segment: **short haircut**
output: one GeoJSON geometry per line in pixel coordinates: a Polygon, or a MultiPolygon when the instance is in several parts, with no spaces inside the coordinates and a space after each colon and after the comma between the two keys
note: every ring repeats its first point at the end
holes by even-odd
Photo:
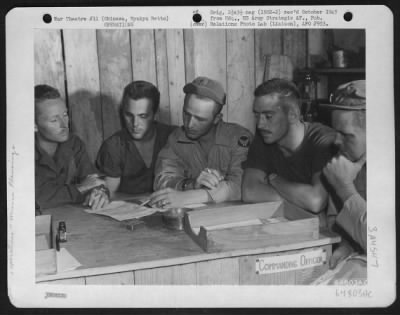
{"type": "Polygon", "coordinates": [[[255,89],[254,96],[259,97],[267,95],[277,95],[281,101],[282,100],[284,105],[283,109],[288,113],[289,108],[295,109],[298,113],[300,110],[300,97],[301,99],[300,93],[296,85],[292,82],[284,79],[275,78],[270,80],[266,81],[261,84],[255,89]]]}
{"type": "Polygon", "coordinates": [[[145,81],[133,81],[124,88],[122,100],[121,105],[121,109],[123,109],[128,99],[137,100],[144,98],[149,99],[152,103],[153,108],[153,113],[156,113],[159,107],[160,99],[160,93],[156,86],[149,82],[145,81]]]}
{"type": "Polygon", "coordinates": [[[213,101],[215,105],[214,112],[213,111],[214,116],[220,113],[221,112],[224,105],[219,103],[212,99],[211,98],[196,94],[192,94],[188,93],[189,94],[185,94],[184,100],[184,104],[186,104],[190,96],[193,95],[198,99],[204,100],[208,100],[213,101]]]}
{"type": "Polygon", "coordinates": [[[59,91],[55,88],[45,84],[41,84],[43,85],[36,85],[34,89],[34,95],[35,101],[34,99],[35,107],[35,121],[36,119],[36,114],[37,110],[36,108],[37,104],[38,104],[44,101],[48,100],[61,98],[59,91]]]}
{"type": "Polygon", "coordinates": [[[61,96],[58,90],[55,88],[48,85],[43,84],[41,85],[37,85],[36,84],[34,93],[35,99],[35,103],[50,99],[56,99],[61,97],[61,96]]]}

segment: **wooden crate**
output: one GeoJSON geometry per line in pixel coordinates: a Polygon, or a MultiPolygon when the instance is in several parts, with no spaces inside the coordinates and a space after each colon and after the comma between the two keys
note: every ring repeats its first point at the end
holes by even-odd
{"type": "Polygon", "coordinates": [[[307,240],[318,239],[319,235],[319,218],[312,214],[287,202],[265,202],[265,203],[230,205],[223,207],[192,211],[185,213],[184,224],[184,228],[186,232],[201,248],[207,252],[217,252],[231,250],[266,247],[292,243],[307,240]]]}
{"type": "Polygon", "coordinates": [[[36,251],[48,249],[51,249],[53,246],[52,241],[53,243],[52,223],[52,219],[51,215],[41,215],[35,217],[35,237],[36,251]]]}

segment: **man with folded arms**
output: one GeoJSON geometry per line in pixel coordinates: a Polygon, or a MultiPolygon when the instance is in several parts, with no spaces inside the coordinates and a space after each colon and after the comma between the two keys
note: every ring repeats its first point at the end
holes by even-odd
{"type": "Polygon", "coordinates": [[[229,200],[241,200],[241,189],[242,171],[241,164],[246,158],[252,136],[248,130],[236,124],[223,122],[221,111],[226,99],[224,89],[220,83],[207,77],[198,77],[192,82],[184,86],[183,90],[185,94],[183,109],[183,127],[176,130],[171,134],[166,145],[161,151],[158,157],[154,185],[156,192],[151,195],[150,205],[164,208],[179,207],[194,203],[222,202],[229,200]]]}
{"type": "Polygon", "coordinates": [[[69,133],[69,117],[65,102],[56,89],[47,85],[36,85],[35,90],[35,184],[36,206],[43,209],[57,206],[68,203],[84,202],[94,209],[100,208],[109,202],[108,190],[104,186],[104,181],[99,178],[95,168],[90,161],[84,144],[80,138],[69,133]]]}
{"type": "MultiPolygon", "coordinates": [[[[250,147],[247,161],[243,163],[244,173],[242,192],[243,200],[249,202],[257,202],[286,200],[313,213],[321,213],[321,219],[326,218],[323,211],[327,206],[328,195],[321,178],[322,169],[333,155],[333,143],[336,133],[330,128],[318,123],[302,122],[300,114],[300,95],[295,83],[282,79],[273,79],[263,83],[256,88],[253,109],[256,119],[258,133],[250,147]]],[[[327,222],[321,222],[321,226],[325,226],[327,222]]]]}

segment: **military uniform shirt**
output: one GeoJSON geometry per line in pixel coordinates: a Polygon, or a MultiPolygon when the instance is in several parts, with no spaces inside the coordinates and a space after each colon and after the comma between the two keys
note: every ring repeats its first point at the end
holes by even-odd
{"type": "Polygon", "coordinates": [[[367,243],[367,220],[366,197],[366,163],[360,171],[354,181],[354,185],[358,193],[351,196],[342,204],[338,197],[333,193],[331,193],[328,211],[328,215],[334,216],[338,225],[355,241],[361,246],[364,251],[366,251],[367,243]],[[338,215],[337,209],[341,209],[338,215]]]}
{"type": "Polygon", "coordinates": [[[36,203],[42,208],[54,207],[62,204],[69,203],[82,202],[84,196],[76,189],[76,184],[80,183],[87,175],[96,173],[96,170],[90,161],[84,144],[80,138],[74,135],[70,135],[69,139],[63,143],[59,143],[57,149],[53,158],[40,148],[37,141],[35,141],[35,187],[36,203]]]}
{"type": "Polygon", "coordinates": [[[177,127],[169,126],[158,122],[155,124],[156,132],[154,144],[152,161],[150,167],[147,167],[132,138],[128,131],[124,129],[119,131],[103,142],[98,154],[96,164],[99,170],[106,175],[110,177],[121,177],[120,185],[118,191],[126,193],[135,194],[150,192],[153,190],[154,173],[154,167],[157,156],[159,152],[166,142],[170,133],[177,127]]]}
{"type": "Polygon", "coordinates": [[[216,132],[215,143],[211,148],[207,156],[198,142],[188,139],[185,134],[183,128],[177,129],[171,134],[165,147],[160,151],[156,166],[156,175],[154,185],[155,190],[163,189],[168,187],[180,190],[183,180],[188,178],[192,179],[196,179],[205,168],[215,169],[222,173],[224,180],[220,182],[218,186],[211,190],[207,190],[214,202],[220,202],[228,200],[241,200],[241,184],[243,171],[240,164],[245,160],[252,137],[251,133],[243,127],[232,123],[227,123],[220,121],[216,127],[216,132]]]}

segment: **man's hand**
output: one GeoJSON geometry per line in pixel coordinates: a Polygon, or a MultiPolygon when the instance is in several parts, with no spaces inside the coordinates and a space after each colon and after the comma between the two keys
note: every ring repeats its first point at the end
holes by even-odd
{"type": "Polygon", "coordinates": [[[80,184],[76,185],[76,187],[79,191],[80,193],[84,194],[86,193],[95,187],[102,185],[105,185],[105,181],[104,180],[99,178],[97,174],[90,174],[92,175],[88,175],[80,184]]]}
{"type": "Polygon", "coordinates": [[[205,168],[200,174],[197,178],[195,182],[194,187],[195,189],[199,189],[204,188],[213,189],[217,187],[220,181],[224,180],[224,178],[221,173],[217,170],[208,168],[205,168]]]}
{"type": "Polygon", "coordinates": [[[184,207],[187,202],[186,198],[187,192],[185,192],[179,191],[171,188],[167,188],[155,192],[151,195],[150,196],[150,200],[149,204],[150,206],[154,206],[158,208],[164,208],[162,209],[173,208],[184,207]]]}
{"type": "Polygon", "coordinates": [[[337,265],[340,262],[346,258],[351,254],[352,254],[354,250],[348,242],[343,240],[339,245],[339,246],[333,253],[330,259],[329,263],[329,267],[330,269],[334,269],[337,265]]]}
{"type": "Polygon", "coordinates": [[[88,195],[87,195],[83,204],[85,206],[89,206],[92,210],[96,210],[101,208],[105,206],[109,203],[109,194],[107,190],[104,186],[99,186],[101,187],[96,187],[92,189],[88,195]]]}
{"type": "Polygon", "coordinates": [[[339,196],[344,201],[351,195],[356,192],[356,190],[353,183],[356,177],[365,163],[366,161],[366,155],[364,154],[358,161],[352,162],[342,155],[335,157],[324,167],[323,172],[326,178],[333,187],[339,196]]]}
{"type": "Polygon", "coordinates": [[[352,162],[342,155],[335,157],[324,167],[323,172],[326,177],[331,184],[335,187],[353,183],[357,175],[365,163],[366,159],[365,153],[358,161],[352,162]]]}

